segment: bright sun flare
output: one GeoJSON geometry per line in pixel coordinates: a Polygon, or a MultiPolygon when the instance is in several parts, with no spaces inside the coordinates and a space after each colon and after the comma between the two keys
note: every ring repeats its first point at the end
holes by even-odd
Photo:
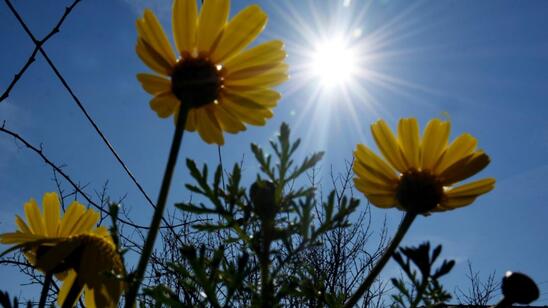
{"type": "Polygon", "coordinates": [[[356,62],[356,56],[352,50],[344,40],[340,38],[330,39],[319,43],[315,46],[311,60],[311,71],[313,75],[321,81],[322,85],[328,87],[337,86],[344,86],[350,81],[355,73],[357,63],[356,62]]]}

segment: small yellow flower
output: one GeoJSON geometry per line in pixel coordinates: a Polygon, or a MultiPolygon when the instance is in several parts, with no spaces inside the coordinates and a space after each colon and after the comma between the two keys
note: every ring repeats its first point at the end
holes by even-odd
{"type": "Polygon", "coordinates": [[[495,178],[486,178],[455,187],[453,185],[475,175],[490,163],[489,157],[481,150],[476,149],[477,140],[469,134],[462,134],[449,145],[450,122],[434,119],[428,123],[421,140],[417,120],[413,118],[399,120],[397,137],[394,136],[391,130],[382,119],[371,126],[372,135],[385,160],[379,157],[365,145],[358,144],[354,153],[355,161],[353,168],[356,175],[354,180],[356,188],[365,194],[371,203],[377,207],[386,208],[396,207],[403,210],[419,214],[455,209],[471,204],[477,197],[494,189],[495,178]]]}
{"type": "Polygon", "coordinates": [[[59,292],[58,302],[61,306],[68,299],[74,303],[79,297],[82,290],[85,290],[85,299],[86,307],[116,307],[124,286],[120,279],[109,277],[109,273],[116,275],[124,275],[124,269],[123,264],[109,233],[104,227],[96,227],[100,214],[91,209],[87,209],[81,204],[76,201],[72,202],[62,217],[60,203],[56,193],[46,193],[43,198],[43,214],[40,210],[36,201],[31,198],[24,206],[27,223],[20,217],[16,215],[16,223],[18,228],[17,232],[0,234],[0,244],[16,244],[24,249],[26,257],[33,266],[44,272],[54,273],[58,279],[62,280],[63,284],[59,292]]]}
{"type": "Polygon", "coordinates": [[[196,0],[175,0],[173,4],[172,29],[178,57],[174,52],[158,20],[150,10],[145,10],[144,17],[137,20],[138,40],[136,50],[137,54],[148,67],[157,74],[138,74],[138,78],[146,92],[154,96],[150,103],[151,108],[163,119],[172,115],[177,118],[181,104],[187,104],[190,108],[185,128],[189,131],[198,131],[202,139],[208,143],[224,144],[223,131],[234,133],[245,130],[244,123],[255,125],[264,125],[273,114],[271,109],[275,107],[281,95],[271,88],[287,80],[287,65],[283,62],[286,56],[282,42],[277,40],[266,42],[247,50],[243,51],[259,34],[265,27],[268,17],[257,5],[248,6],[227,22],[230,6],[230,0],[205,0],[199,14],[196,0]]]}

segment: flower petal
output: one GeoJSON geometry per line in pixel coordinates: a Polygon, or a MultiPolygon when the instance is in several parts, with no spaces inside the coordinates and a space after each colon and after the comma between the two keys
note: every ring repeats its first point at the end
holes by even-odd
{"type": "Polygon", "coordinates": [[[16,223],[20,232],[27,233],[32,233],[31,229],[28,226],[25,222],[20,216],[16,215],[16,223]]]}
{"type": "Polygon", "coordinates": [[[84,206],[77,201],[73,201],[69,206],[64,215],[61,221],[61,226],[59,232],[59,236],[64,237],[62,236],[66,236],[75,235],[70,233],[74,225],[78,222],[80,218],[86,211],[84,206]]]}
{"type": "Polygon", "coordinates": [[[155,95],[164,92],[171,91],[171,81],[165,78],[156,75],[144,73],[137,74],[137,78],[140,82],[144,90],[150,94],[155,95]]]}
{"type": "Polygon", "coordinates": [[[434,168],[434,174],[440,174],[447,168],[452,165],[456,162],[468,156],[473,153],[477,145],[477,141],[474,137],[469,134],[462,134],[454,140],[448,148],[444,152],[439,159],[437,163],[434,168]]]}
{"type": "Polygon", "coordinates": [[[371,181],[379,183],[396,183],[398,180],[395,170],[379,157],[372,151],[367,147],[361,144],[358,144],[354,153],[356,159],[355,164],[355,169],[356,175],[363,178],[367,178],[371,181]]]}
{"type": "Polygon", "coordinates": [[[32,231],[32,233],[42,235],[46,235],[44,222],[37,203],[34,199],[30,199],[26,204],[25,202],[24,209],[25,213],[29,226],[32,231]]]}
{"type": "Polygon", "coordinates": [[[397,170],[402,173],[406,171],[406,166],[403,160],[402,156],[402,152],[400,147],[390,128],[388,126],[384,120],[379,120],[371,126],[371,131],[377,145],[379,149],[384,156],[393,167],[397,170]]]}
{"type": "Polygon", "coordinates": [[[60,289],[58,295],[57,304],[62,307],[66,298],[74,283],[76,283],[77,275],[75,271],[71,269],[72,270],[69,270],[67,275],[65,279],[63,280],[63,284],[60,289]]]}
{"type": "Polygon", "coordinates": [[[174,66],[176,62],[176,57],[166,36],[161,25],[156,17],[152,11],[148,9],[145,9],[143,18],[137,20],[137,28],[139,36],[145,41],[159,54],[160,54],[165,62],[169,63],[170,66],[174,66]]]}
{"type": "Polygon", "coordinates": [[[446,121],[442,121],[438,119],[432,119],[428,124],[424,131],[423,138],[421,146],[422,154],[422,170],[432,170],[435,164],[439,159],[443,151],[447,146],[449,136],[450,132],[450,122],[446,121]]]}
{"type": "Polygon", "coordinates": [[[367,189],[364,183],[354,178],[355,187],[360,191],[365,194],[369,202],[377,207],[384,208],[388,208],[395,207],[397,203],[396,199],[395,199],[393,194],[374,194],[366,193],[367,189]]]}
{"type": "Polygon", "coordinates": [[[490,158],[483,152],[479,151],[471,155],[456,162],[452,165],[445,169],[439,176],[440,181],[444,186],[461,181],[474,175],[486,167],[490,163],[490,158]]]}
{"type": "Polygon", "coordinates": [[[274,108],[277,104],[281,97],[280,93],[271,89],[267,88],[251,88],[247,91],[233,91],[227,90],[225,91],[226,95],[231,96],[236,96],[249,101],[253,101],[255,103],[267,108],[274,108]]]}
{"type": "Polygon", "coordinates": [[[162,56],[147,42],[141,38],[137,40],[136,52],[143,62],[150,68],[161,75],[170,76],[172,71],[173,66],[170,65],[168,61],[167,63],[162,56]]]}
{"type": "Polygon", "coordinates": [[[56,193],[52,192],[53,193],[46,193],[44,194],[42,203],[44,208],[44,214],[45,224],[47,235],[53,237],[58,235],[58,233],[60,222],[60,203],[58,197],[56,193]]]}
{"type": "Polygon", "coordinates": [[[282,83],[288,79],[288,73],[287,75],[288,68],[287,64],[281,63],[275,67],[263,73],[259,74],[250,74],[240,75],[234,74],[229,78],[227,77],[224,81],[225,87],[229,90],[236,90],[244,88],[257,87],[273,87],[282,83]]]}
{"type": "Polygon", "coordinates": [[[81,216],[77,224],[74,225],[70,233],[71,234],[79,234],[89,232],[95,227],[97,223],[100,218],[100,214],[91,209],[87,209],[85,213],[81,216]]]}
{"type": "Polygon", "coordinates": [[[196,43],[196,30],[198,22],[197,4],[196,0],[175,0],[173,3],[172,26],[172,30],[174,35],[175,44],[177,49],[181,55],[191,55],[196,43]]]}
{"type": "Polygon", "coordinates": [[[398,139],[404,155],[403,156],[408,168],[412,168],[419,169],[420,165],[420,142],[418,122],[415,118],[409,118],[407,119],[400,119],[398,126],[398,139]]]}
{"type": "Polygon", "coordinates": [[[201,53],[209,54],[225,25],[229,14],[230,4],[230,0],[207,0],[203,3],[198,23],[197,36],[197,42],[198,52],[201,53]]]}
{"type": "Polygon", "coordinates": [[[257,125],[261,126],[265,124],[267,118],[271,118],[273,114],[271,110],[263,107],[255,102],[235,96],[228,95],[224,94],[221,99],[218,106],[226,112],[245,122],[253,125],[257,125]]]}
{"type": "Polygon", "coordinates": [[[235,133],[246,130],[245,126],[238,118],[218,107],[220,105],[216,105],[213,109],[215,113],[216,118],[217,118],[222,130],[231,133],[235,133]]]}
{"type": "Polygon", "coordinates": [[[207,108],[197,108],[197,130],[201,137],[205,142],[209,144],[216,143],[220,145],[224,144],[224,139],[221,131],[220,126],[217,121],[207,108]]]}
{"type": "Polygon", "coordinates": [[[495,186],[496,179],[492,178],[487,178],[475,181],[450,189],[445,193],[448,198],[476,197],[480,195],[484,194],[492,190],[495,186]]]}
{"type": "Polygon", "coordinates": [[[286,55],[285,51],[283,50],[284,46],[283,42],[279,40],[273,40],[256,46],[229,59],[223,66],[228,78],[231,74],[248,69],[263,69],[265,67],[268,69],[280,63],[285,59],[286,55]]]}
{"type": "MultiPolygon", "coordinates": [[[[192,132],[196,130],[197,125],[196,124],[196,115],[197,113],[195,109],[190,109],[188,112],[186,122],[185,129],[192,132]]],[[[177,117],[174,117],[176,121],[176,118],[178,117],[179,108],[178,107],[176,112],[177,116],[177,117]]]]}
{"type": "Polygon", "coordinates": [[[45,235],[40,234],[26,233],[21,232],[17,232],[0,234],[0,243],[5,244],[19,244],[31,242],[45,238],[45,235]]]}
{"type": "Polygon", "coordinates": [[[261,9],[258,5],[251,5],[238,13],[228,24],[225,29],[217,46],[211,55],[212,62],[219,63],[233,56],[246,47],[255,39],[264,28],[268,19],[268,16],[261,9]]]}
{"type": "Polygon", "coordinates": [[[154,97],[150,102],[150,107],[156,112],[158,116],[162,118],[166,118],[172,115],[175,111],[175,110],[179,108],[179,100],[173,95],[171,91],[161,93],[154,97]]]}

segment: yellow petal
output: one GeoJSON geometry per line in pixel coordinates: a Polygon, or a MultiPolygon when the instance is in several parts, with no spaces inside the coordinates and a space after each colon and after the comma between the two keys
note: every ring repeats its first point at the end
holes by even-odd
{"type": "Polygon", "coordinates": [[[31,229],[28,226],[20,216],[16,215],[16,223],[18,227],[19,231],[23,232],[24,233],[32,233],[31,229]]]}
{"type": "Polygon", "coordinates": [[[73,270],[69,270],[67,275],[65,279],[63,280],[63,284],[60,289],[58,295],[57,304],[62,307],[65,300],[74,283],[76,282],[77,275],[75,271],[73,270]]]}
{"type": "Polygon", "coordinates": [[[230,4],[230,0],[207,0],[203,3],[199,19],[197,33],[197,42],[198,52],[201,53],[209,54],[214,44],[224,27],[229,14],[230,4]]]}
{"type": "Polygon", "coordinates": [[[67,236],[74,235],[70,233],[70,232],[75,224],[77,224],[80,218],[85,212],[85,207],[77,201],[73,201],[65,212],[64,216],[61,221],[61,226],[59,232],[59,236],[67,236]]]}
{"type": "Polygon", "coordinates": [[[158,94],[162,92],[166,92],[171,90],[171,81],[165,78],[155,75],[143,73],[137,74],[137,78],[140,82],[144,90],[150,94],[154,95],[158,94]]]}
{"type": "Polygon", "coordinates": [[[44,194],[42,203],[44,208],[45,228],[46,226],[47,235],[52,236],[57,236],[60,223],[60,203],[58,197],[56,193],[52,192],[53,193],[48,193],[44,194]]]}
{"type": "Polygon", "coordinates": [[[222,108],[223,111],[228,113],[245,122],[254,125],[264,125],[266,122],[266,118],[272,117],[273,113],[268,109],[264,108],[259,105],[247,100],[239,100],[238,98],[231,96],[223,96],[219,104],[218,108],[222,108]]]}
{"type": "Polygon", "coordinates": [[[419,169],[420,165],[420,142],[418,122],[415,118],[410,118],[408,119],[400,119],[398,126],[398,139],[404,155],[404,160],[408,168],[412,168],[419,169]]]}
{"type": "Polygon", "coordinates": [[[356,166],[357,170],[356,174],[361,177],[373,179],[375,178],[380,179],[375,182],[382,183],[394,183],[398,181],[398,178],[393,168],[391,167],[375,154],[375,153],[365,146],[361,144],[358,144],[354,153],[356,160],[356,166]],[[364,168],[361,172],[359,168],[364,168]]]}
{"type": "MultiPolygon", "coordinates": [[[[93,289],[86,287],[85,286],[84,292],[85,302],[85,306],[88,307],[99,307],[96,305],[95,298],[95,294],[93,289]]],[[[191,0],[194,1],[196,0],[191,0]]]]}
{"type": "Polygon", "coordinates": [[[438,161],[434,168],[434,174],[440,174],[447,168],[452,165],[456,162],[468,156],[473,153],[477,145],[477,141],[474,137],[469,134],[462,134],[454,140],[448,148],[444,152],[438,161]]]}
{"type": "Polygon", "coordinates": [[[34,199],[30,199],[24,206],[25,214],[30,228],[34,234],[46,235],[45,227],[44,222],[37,203],[34,199]]]}
{"type": "Polygon", "coordinates": [[[191,55],[196,42],[196,31],[198,19],[197,6],[196,0],[175,0],[173,3],[172,28],[176,47],[180,54],[186,56],[191,55]]]}
{"type": "Polygon", "coordinates": [[[422,143],[421,147],[422,151],[422,170],[432,170],[435,164],[439,159],[444,150],[447,146],[449,136],[450,132],[450,122],[446,121],[442,121],[438,119],[432,119],[428,124],[424,131],[422,143]]]}
{"type": "Polygon", "coordinates": [[[270,108],[274,108],[277,104],[281,97],[280,93],[271,89],[265,88],[252,88],[247,91],[239,91],[235,92],[228,90],[225,91],[226,94],[230,96],[238,96],[245,99],[250,100],[264,107],[270,108]]]}
{"type": "Polygon", "coordinates": [[[214,116],[209,111],[207,108],[198,108],[197,111],[197,129],[201,137],[205,142],[209,144],[216,143],[220,145],[224,144],[224,139],[221,131],[220,126],[214,116]]]}
{"type": "Polygon", "coordinates": [[[166,62],[160,54],[151,47],[149,43],[142,39],[138,39],[136,47],[136,52],[142,61],[150,68],[161,75],[170,76],[173,68],[173,66],[166,62]]]}
{"type": "Polygon", "coordinates": [[[170,66],[174,66],[176,62],[176,57],[166,36],[161,25],[155,15],[149,9],[145,9],[144,16],[143,18],[138,20],[137,23],[138,32],[142,39],[149,43],[154,50],[159,54],[160,54],[165,62],[169,63],[170,66]]]}
{"type": "Polygon", "coordinates": [[[226,112],[222,109],[218,108],[218,104],[214,109],[215,115],[218,120],[222,130],[231,133],[236,133],[245,130],[246,128],[240,120],[231,114],[226,112]]]}
{"type": "MultiPolygon", "coordinates": [[[[192,132],[196,130],[196,110],[194,109],[190,109],[187,116],[185,128],[187,131],[191,131],[192,132]]],[[[177,113],[178,115],[178,110],[177,113]]]]}
{"type": "Polygon", "coordinates": [[[175,111],[175,110],[179,108],[179,100],[173,95],[171,91],[161,93],[154,97],[150,102],[150,107],[156,112],[158,116],[162,118],[166,118],[172,115],[175,111]]]}
{"type": "Polygon", "coordinates": [[[364,183],[360,181],[355,179],[354,181],[356,189],[357,189],[365,194],[370,203],[378,207],[383,208],[390,208],[396,206],[397,202],[394,197],[393,194],[379,194],[375,195],[373,194],[369,194],[365,192],[367,189],[364,184],[364,183]]]}
{"type": "Polygon", "coordinates": [[[476,197],[482,194],[484,194],[490,191],[494,188],[496,182],[494,178],[487,178],[472,182],[450,189],[445,193],[448,198],[476,197]]]}
{"type": "Polygon", "coordinates": [[[469,156],[456,162],[452,165],[445,169],[439,176],[440,181],[444,186],[461,181],[474,175],[486,167],[489,163],[490,159],[485,153],[481,152],[477,152],[469,156]]]}
{"type": "Polygon", "coordinates": [[[373,181],[371,181],[367,178],[358,178],[354,181],[359,184],[361,188],[360,191],[367,195],[391,195],[395,196],[396,192],[395,193],[396,185],[388,183],[380,183],[373,181]]]}
{"type": "Polygon", "coordinates": [[[371,125],[372,134],[379,149],[384,156],[393,167],[397,170],[402,173],[406,171],[405,164],[403,160],[402,155],[401,149],[398,143],[391,130],[388,126],[382,119],[371,125]]]}
{"type": "Polygon", "coordinates": [[[288,68],[287,64],[281,63],[275,67],[261,74],[255,75],[240,75],[234,74],[229,78],[225,78],[224,83],[225,87],[229,90],[237,90],[242,88],[259,87],[273,87],[282,83],[289,79],[287,74],[288,68]]]}
{"type": "Polygon", "coordinates": [[[286,55],[285,51],[283,50],[284,46],[283,41],[275,40],[258,45],[227,60],[223,67],[226,72],[227,77],[234,73],[239,72],[243,70],[257,68],[261,69],[265,67],[268,69],[280,63],[285,59],[286,55]]]}
{"type": "Polygon", "coordinates": [[[44,239],[46,235],[27,233],[19,232],[16,232],[12,233],[8,233],[0,234],[0,243],[5,244],[20,244],[32,242],[37,240],[44,239]]]}
{"type": "Polygon", "coordinates": [[[266,14],[262,11],[258,5],[251,5],[238,13],[229,23],[226,27],[217,46],[211,55],[212,62],[219,63],[233,56],[246,47],[251,43],[264,28],[268,18],[266,14]]]}
{"type": "Polygon", "coordinates": [[[433,211],[445,211],[463,207],[469,205],[475,201],[476,197],[454,197],[452,198],[448,198],[446,202],[445,202],[433,211]]]}
{"type": "Polygon", "coordinates": [[[87,211],[82,215],[77,224],[74,225],[70,233],[73,234],[77,234],[89,232],[95,227],[100,217],[99,213],[98,213],[91,209],[87,209],[87,211]]]}

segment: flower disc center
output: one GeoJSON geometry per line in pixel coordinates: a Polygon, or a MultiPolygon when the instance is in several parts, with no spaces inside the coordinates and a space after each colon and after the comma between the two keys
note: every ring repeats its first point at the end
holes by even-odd
{"type": "Polygon", "coordinates": [[[401,206],[407,211],[421,214],[429,212],[437,206],[442,200],[444,195],[443,186],[435,176],[428,172],[424,171],[411,170],[406,172],[401,176],[399,185],[398,186],[396,196],[401,206]]]}
{"type": "Polygon", "coordinates": [[[201,59],[180,60],[175,67],[171,76],[171,87],[174,94],[181,102],[188,104],[193,108],[201,107],[213,102],[218,98],[219,91],[221,87],[221,80],[219,71],[215,65],[209,61],[201,59]]]}

